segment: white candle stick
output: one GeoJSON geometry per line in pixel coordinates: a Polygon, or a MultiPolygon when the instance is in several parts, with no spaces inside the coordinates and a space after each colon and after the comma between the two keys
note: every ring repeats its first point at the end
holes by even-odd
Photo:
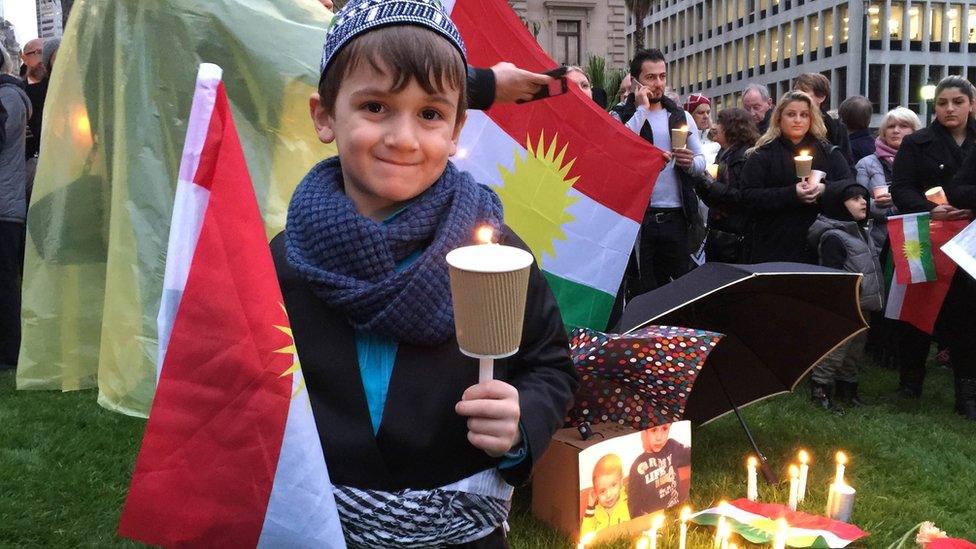
{"type": "Polygon", "coordinates": [[[658,533],[659,529],[663,526],[664,521],[664,517],[663,513],[658,513],[654,518],[652,522],[650,533],[650,549],[657,549],[657,543],[658,533]]]}
{"type": "Polygon", "coordinates": [[[809,456],[808,452],[804,450],[800,450],[799,455],[800,466],[799,469],[799,479],[798,502],[804,502],[809,470],[809,456]]]}
{"type": "Polygon", "coordinates": [[[774,538],[773,545],[773,549],[786,549],[789,533],[789,525],[785,518],[781,518],[777,521],[778,525],[777,532],[774,538]]]}
{"type": "Polygon", "coordinates": [[[838,484],[842,485],[845,484],[844,478],[845,470],[846,465],[848,460],[846,454],[839,450],[836,454],[836,471],[834,480],[834,484],[838,484]]]}
{"type": "Polygon", "coordinates": [[[581,537],[577,546],[577,549],[585,549],[588,544],[591,543],[596,536],[596,532],[589,532],[581,537]]]}
{"type": "Polygon", "coordinates": [[[680,515],[679,549],[686,549],[688,527],[688,523],[691,513],[691,508],[687,505],[682,508],[680,515]]]}
{"type": "MultiPolygon", "coordinates": [[[[726,524],[726,519],[724,515],[720,515],[717,523],[715,536],[713,544],[713,549],[720,549],[726,524]]],[[[725,502],[723,501],[719,503],[719,513],[723,512],[725,502]]]]}
{"type": "Polygon", "coordinates": [[[748,476],[747,481],[747,499],[750,501],[758,501],[758,492],[757,469],[758,461],[756,457],[750,456],[747,461],[747,472],[748,476]]]}
{"type": "Polygon", "coordinates": [[[799,484],[799,468],[795,465],[790,465],[789,469],[790,483],[789,500],[788,505],[790,509],[795,511],[797,508],[799,484]]]}

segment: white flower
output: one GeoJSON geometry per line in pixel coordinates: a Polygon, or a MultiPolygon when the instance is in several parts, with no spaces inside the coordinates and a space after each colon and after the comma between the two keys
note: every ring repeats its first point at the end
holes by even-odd
{"type": "Polygon", "coordinates": [[[927,547],[929,543],[939,538],[948,538],[947,534],[934,525],[931,521],[926,521],[921,524],[919,528],[918,533],[915,540],[918,545],[923,548],[927,547]]]}

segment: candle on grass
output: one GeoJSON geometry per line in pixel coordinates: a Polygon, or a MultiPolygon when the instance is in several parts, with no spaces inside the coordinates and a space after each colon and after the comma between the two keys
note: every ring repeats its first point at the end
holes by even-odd
{"type": "Polygon", "coordinates": [[[758,491],[757,470],[758,462],[757,458],[753,456],[749,456],[747,460],[747,472],[748,476],[747,481],[747,499],[750,501],[758,501],[758,491]]]}
{"type": "Polygon", "coordinates": [[[789,470],[790,481],[789,498],[788,505],[790,509],[795,511],[797,508],[799,484],[799,468],[795,465],[790,465],[789,470]]]}
{"type": "Polygon", "coordinates": [[[806,487],[808,479],[809,469],[809,453],[805,450],[800,450],[798,455],[800,463],[799,470],[799,485],[797,502],[803,502],[805,498],[806,487]]]}
{"type": "Polygon", "coordinates": [[[848,461],[846,454],[842,451],[838,451],[835,456],[836,464],[836,471],[834,480],[834,484],[838,484],[842,485],[845,484],[844,477],[846,465],[848,461]]]}
{"type": "Polygon", "coordinates": [[[716,528],[715,536],[713,544],[713,549],[720,549],[723,535],[726,525],[726,519],[723,513],[726,503],[723,499],[718,506],[719,516],[716,528]]]}
{"type": "Polygon", "coordinates": [[[682,509],[680,513],[680,521],[679,544],[679,549],[686,549],[687,539],[688,523],[691,513],[691,507],[686,505],[682,509]]]}
{"type": "Polygon", "coordinates": [[[664,513],[659,513],[653,518],[651,526],[650,535],[650,549],[657,549],[657,543],[658,533],[659,529],[663,526],[664,520],[664,513]]]}
{"type": "Polygon", "coordinates": [[[774,538],[773,545],[773,549],[786,549],[789,533],[789,524],[785,518],[780,518],[777,522],[777,532],[774,538]]]}
{"type": "Polygon", "coordinates": [[[585,549],[587,545],[593,541],[596,536],[596,532],[588,532],[580,538],[578,545],[577,544],[577,549],[585,549]]]}

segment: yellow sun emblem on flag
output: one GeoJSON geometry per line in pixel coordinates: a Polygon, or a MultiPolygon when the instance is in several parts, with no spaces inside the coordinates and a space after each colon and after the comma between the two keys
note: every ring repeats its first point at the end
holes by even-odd
{"type": "Polygon", "coordinates": [[[512,227],[526,243],[541,263],[543,253],[555,257],[554,241],[567,239],[562,227],[575,219],[566,209],[580,199],[568,193],[579,177],[568,177],[576,158],[564,163],[567,148],[565,144],[557,151],[558,134],[546,145],[544,131],[539,137],[537,145],[533,147],[531,136],[527,136],[525,159],[515,150],[515,164],[512,172],[499,164],[499,169],[503,184],[495,189],[504,204],[506,223],[512,227]]]}
{"type": "MultiPolygon", "coordinates": [[[[300,373],[301,367],[299,362],[292,329],[288,326],[274,325],[274,327],[288,336],[291,340],[291,344],[287,346],[275,350],[274,353],[281,354],[286,354],[292,356],[294,360],[293,364],[278,376],[283,377],[294,374],[300,373]]],[[[291,398],[294,398],[298,396],[305,387],[305,381],[303,375],[291,398]]],[[[287,318],[287,312],[284,307],[283,303],[278,303],[281,307],[287,318]]]]}
{"type": "Polygon", "coordinates": [[[903,246],[903,252],[906,258],[910,260],[919,260],[922,256],[922,246],[920,242],[916,240],[906,241],[903,246]]]}

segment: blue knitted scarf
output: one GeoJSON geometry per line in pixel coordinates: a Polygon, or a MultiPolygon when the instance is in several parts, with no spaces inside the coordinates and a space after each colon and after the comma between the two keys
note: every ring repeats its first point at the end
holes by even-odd
{"type": "Polygon", "coordinates": [[[441,177],[393,218],[383,224],[362,216],[344,192],[340,164],[337,157],[319,163],[307,174],[296,190],[289,206],[285,234],[288,261],[309,284],[318,297],[344,313],[355,328],[389,336],[399,342],[432,346],[445,342],[454,335],[453,312],[446,256],[451,249],[471,243],[477,227],[486,223],[499,229],[503,218],[501,202],[492,190],[476,183],[468,173],[459,171],[450,161],[441,177]],[[421,249],[421,256],[398,272],[396,264],[421,249]]]}

